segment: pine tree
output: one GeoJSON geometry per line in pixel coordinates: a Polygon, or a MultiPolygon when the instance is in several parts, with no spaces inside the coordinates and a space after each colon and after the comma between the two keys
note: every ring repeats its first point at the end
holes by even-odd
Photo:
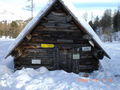
{"type": "Polygon", "coordinates": [[[18,24],[14,21],[12,21],[10,25],[9,32],[10,36],[14,38],[16,37],[18,32],[17,33],[18,28],[18,24]]]}
{"type": "Polygon", "coordinates": [[[90,21],[89,20],[89,25],[92,27],[95,32],[96,32],[96,29],[100,26],[99,23],[100,25],[99,18],[98,16],[96,17],[94,22],[90,21]]]}
{"type": "Polygon", "coordinates": [[[95,19],[94,24],[94,28],[96,32],[96,29],[100,26],[99,23],[99,19],[98,15],[95,19]]]}
{"type": "Polygon", "coordinates": [[[109,10],[106,10],[101,20],[100,19],[100,24],[102,28],[103,26],[103,29],[110,27],[111,27],[112,23],[111,10],[107,9],[109,10]]]}
{"type": "Polygon", "coordinates": [[[94,23],[91,21],[89,21],[89,25],[93,28],[91,29],[94,29],[94,23]]]}
{"type": "Polygon", "coordinates": [[[116,32],[120,31],[120,12],[119,9],[115,15],[114,15],[113,19],[113,23],[114,31],[116,32]]]}

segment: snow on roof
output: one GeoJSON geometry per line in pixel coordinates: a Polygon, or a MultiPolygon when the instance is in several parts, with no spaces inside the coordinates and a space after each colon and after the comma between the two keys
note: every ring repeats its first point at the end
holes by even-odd
{"type": "MultiPolygon", "coordinates": [[[[102,48],[108,58],[110,58],[109,53],[108,55],[107,51],[104,47],[103,43],[101,41],[98,36],[91,27],[85,20],[82,19],[84,18],[81,18],[78,12],[74,6],[70,3],[70,0],[58,0],[63,6],[67,9],[74,18],[86,31],[89,35],[91,35],[94,40],[101,48],[101,50],[102,48]]],[[[51,6],[52,8],[52,5],[56,2],[54,1],[58,1],[56,0],[49,0],[49,1],[47,5],[45,5],[44,9],[42,9],[34,19],[27,24],[27,25],[19,35],[16,39],[10,46],[7,53],[6,52],[5,58],[10,55],[10,54],[19,44],[26,35],[35,27],[38,22],[45,14],[49,9],[51,6]]]]}

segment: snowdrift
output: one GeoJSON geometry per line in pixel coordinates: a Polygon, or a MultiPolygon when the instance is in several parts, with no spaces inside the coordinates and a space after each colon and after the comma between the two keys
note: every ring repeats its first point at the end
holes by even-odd
{"type": "Polygon", "coordinates": [[[116,90],[119,90],[119,86],[120,84],[118,83],[113,82],[112,78],[108,77],[107,78],[103,72],[95,72],[90,75],[90,76],[85,78],[73,73],[68,73],[62,70],[50,71],[48,71],[45,67],[41,67],[41,68],[35,70],[31,68],[30,68],[19,70],[13,73],[10,73],[13,71],[11,71],[5,67],[0,67],[1,68],[2,68],[8,71],[9,72],[3,71],[1,72],[5,74],[0,74],[0,90],[113,90],[115,86],[116,90]]]}

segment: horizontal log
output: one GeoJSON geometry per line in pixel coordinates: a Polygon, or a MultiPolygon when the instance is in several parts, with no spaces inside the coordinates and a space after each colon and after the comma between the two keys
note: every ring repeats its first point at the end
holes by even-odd
{"type": "Polygon", "coordinates": [[[48,43],[61,44],[78,44],[79,43],[86,44],[88,42],[82,41],[75,41],[75,40],[72,42],[66,42],[60,41],[62,42],[54,40],[49,41],[51,40],[44,40],[42,41],[38,39],[36,40],[37,39],[32,39],[31,42],[34,43],[48,43]]]}
{"type": "MultiPolygon", "coordinates": [[[[60,23],[67,24],[67,21],[65,20],[61,21],[49,20],[48,19],[47,23],[60,23]]],[[[44,23],[45,23],[45,22],[44,21],[44,23]]]]}
{"type": "MultiPolygon", "coordinates": [[[[54,17],[58,19],[59,18],[63,19],[64,18],[65,20],[66,16],[66,15],[63,14],[65,13],[61,13],[54,12],[50,13],[47,17],[49,19],[54,18],[54,17]]],[[[54,20],[56,20],[55,18],[54,20]]]]}
{"type": "Polygon", "coordinates": [[[91,69],[96,68],[92,65],[79,65],[79,68],[82,69],[91,69]]]}
{"type": "Polygon", "coordinates": [[[53,66],[54,65],[54,61],[52,60],[45,60],[38,58],[37,59],[41,60],[41,64],[32,64],[32,57],[31,59],[25,58],[19,58],[15,60],[15,64],[18,65],[22,65],[20,66],[25,65],[30,65],[28,66],[35,65],[52,65],[53,66]]]}
{"type": "Polygon", "coordinates": [[[35,29],[40,30],[41,30],[45,28],[43,25],[39,25],[33,30],[37,30],[35,29]]]}
{"type": "Polygon", "coordinates": [[[52,53],[50,52],[54,53],[55,50],[53,49],[27,49],[24,51],[28,52],[32,52],[30,53],[35,52],[44,53],[48,52],[46,53],[52,53]]]}
{"type": "Polygon", "coordinates": [[[58,12],[52,11],[51,13],[52,15],[61,16],[66,16],[66,13],[62,12],[58,12]]]}
{"type": "Polygon", "coordinates": [[[63,39],[57,39],[57,42],[62,42],[71,43],[75,42],[73,40],[69,40],[65,39],[67,40],[63,39]]]}
{"type": "MultiPolygon", "coordinates": [[[[77,31],[66,32],[68,31],[64,32],[66,31],[58,31],[60,32],[56,31],[47,31],[37,30],[32,33],[32,34],[36,33],[41,34],[56,34],[61,35],[59,34],[66,35],[74,35],[77,36],[75,35],[80,36],[82,37],[81,34],[81,32],[76,30],[77,31]]],[[[59,30],[60,30],[60,29],[59,28],[59,30]]],[[[67,28],[67,30],[68,30],[68,29],[67,28]]]]}
{"type": "Polygon", "coordinates": [[[49,25],[45,24],[47,25],[44,24],[45,29],[46,28],[50,28],[63,29],[79,29],[75,26],[63,25],[64,26],[60,25],[49,25]]]}
{"type": "MultiPolygon", "coordinates": [[[[23,68],[23,67],[26,68],[30,67],[31,68],[37,69],[41,67],[42,66],[44,66],[42,65],[23,65],[19,66],[15,66],[15,68],[19,70],[23,68]]],[[[53,66],[52,65],[46,66],[44,65],[48,70],[55,70],[53,66]]]]}
{"type": "MultiPolygon", "coordinates": [[[[37,55],[45,54],[52,55],[56,53],[53,51],[48,51],[44,50],[44,52],[39,49],[40,50],[32,49],[27,49],[26,48],[25,53],[32,54],[33,54],[33,55],[37,53],[37,55]]],[[[53,48],[53,50],[54,50],[54,49],[53,48]]],[[[43,55],[43,57],[44,57],[44,56],[43,55]]]]}
{"type": "Polygon", "coordinates": [[[69,29],[75,29],[80,31],[78,27],[74,26],[75,27],[69,27],[69,29]]]}
{"type": "MultiPolygon", "coordinates": [[[[54,44],[56,48],[57,46],[58,48],[61,47],[65,47],[63,48],[68,47],[74,47],[72,48],[77,47],[79,47],[80,48],[84,46],[90,45],[86,43],[87,44],[81,44],[83,43],[79,44],[64,44],[66,43],[62,44],[56,44],[58,43],[54,44]]],[[[30,43],[23,43],[21,47],[24,48],[24,46],[31,46],[32,45],[37,47],[40,46],[40,43],[34,43],[28,42],[30,43]]],[[[54,48],[49,49],[45,48],[47,49],[43,48],[45,49],[40,49],[41,52],[45,50],[50,51],[54,50],[52,49],[54,48]]],[[[83,53],[85,52],[80,53],[84,55],[89,54],[89,52],[83,53]]],[[[35,49],[37,51],[38,50],[39,52],[39,49],[37,48],[32,48],[35,49]]],[[[79,50],[83,51],[81,49],[79,50]]],[[[91,56],[91,53],[90,54],[91,56]]]]}
{"type": "Polygon", "coordinates": [[[83,33],[78,29],[70,29],[62,28],[58,28],[48,27],[50,28],[46,27],[41,29],[38,28],[34,29],[33,33],[38,32],[45,31],[50,32],[54,31],[53,32],[57,31],[55,32],[71,32],[76,33],[74,32],[79,33],[83,33]]]}
{"type": "Polygon", "coordinates": [[[73,43],[73,40],[79,41],[83,41],[83,43],[85,39],[81,40],[83,39],[79,39],[82,37],[74,37],[62,36],[58,36],[44,35],[39,35],[41,36],[34,35],[32,39],[42,39],[44,41],[50,41],[48,40],[52,41],[56,41],[57,42],[62,41],[67,42],[71,40],[73,43]]]}
{"type": "Polygon", "coordinates": [[[94,65],[98,65],[98,62],[100,61],[96,60],[95,59],[93,56],[91,58],[87,58],[83,59],[82,58],[79,60],[79,64],[82,65],[88,65],[89,64],[94,65]]]}
{"type": "Polygon", "coordinates": [[[26,58],[34,58],[35,57],[41,59],[41,60],[53,60],[55,58],[50,55],[47,55],[47,54],[32,55],[32,54],[28,54],[26,57],[26,58]],[[45,57],[44,55],[46,55],[45,57]],[[44,56],[44,57],[43,57],[44,56]]]}
{"type": "Polygon", "coordinates": [[[61,34],[53,34],[55,33],[47,34],[39,33],[41,34],[34,33],[36,34],[33,34],[31,39],[34,39],[32,38],[37,39],[49,39],[50,41],[50,39],[54,40],[59,39],[66,39],[77,40],[81,40],[82,41],[86,40],[89,41],[87,39],[83,39],[81,36],[83,35],[72,34],[72,35],[68,33],[68,34],[65,35],[60,33],[61,34]]]}
{"type": "Polygon", "coordinates": [[[66,17],[53,16],[49,17],[47,17],[48,22],[50,20],[56,21],[60,21],[58,22],[62,21],[66,22],[66,17]]]}
{"type": "Polygon", "coordinates": [[[55,23],[43,23],[42,25],[46,27],[55,27],[55,23]]]}

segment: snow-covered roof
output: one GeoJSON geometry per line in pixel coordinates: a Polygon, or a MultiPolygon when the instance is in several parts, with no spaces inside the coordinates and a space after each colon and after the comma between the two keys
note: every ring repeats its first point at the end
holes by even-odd
{"type": "Polygon", "coordinates": [[[105,49],[103,44],[99,38],[98,36],[87,22],[81,17],[80,16],[78,12],[74,6],[70,3],[70,0],[49,0],[48,4],[45,5],[45,6],[38,14],[35,18],[32,18],[34,19],[30,21],[18,36],[16,39],[10,46],[7,53],[6,52],[5,58],[10,55],[12,51],[16,48],[27,34],[29,34],[30,31],[36,26],[38,22],[46,13],[52,6],[56,1],[59,1],[69,12],[73,17],[84,29],[89,35],[91,35],[94,40],[103,50],[108,58],[110,58],[109,54],[108,54],[106,49],[105,49]]]}

